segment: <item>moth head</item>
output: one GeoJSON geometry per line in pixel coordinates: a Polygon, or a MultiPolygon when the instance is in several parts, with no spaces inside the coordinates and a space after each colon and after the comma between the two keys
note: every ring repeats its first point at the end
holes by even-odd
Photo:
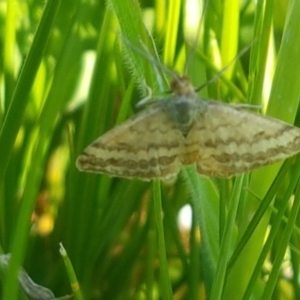
{"type": "Polygon", "coordinates": [[[183,77],[178,77],[172,81],[170,85],[171,87],[172,92],[177,95],[189,95],[194,94],[194,88],[191,83],[188,77],[186,76],[181,76],[183,77]]]}

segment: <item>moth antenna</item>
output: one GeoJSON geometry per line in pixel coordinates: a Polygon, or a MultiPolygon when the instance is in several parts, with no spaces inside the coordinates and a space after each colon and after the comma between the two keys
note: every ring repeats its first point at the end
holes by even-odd
{"type": "Polygon", "coordinates": [[[223,68],[218,72],[209,80],[203,84],[196,88],[195,87],[195,92],[199,92],[201,90],[205,87],[215,82],[218,78],[222,77],[222,73],[223,75],[231,66],[231,65],[244,55],[247,51],[249,51],[253,44],[256,40],[253,40],[252,42],[241,51],[230,61],[228,65],[223,68]]]}

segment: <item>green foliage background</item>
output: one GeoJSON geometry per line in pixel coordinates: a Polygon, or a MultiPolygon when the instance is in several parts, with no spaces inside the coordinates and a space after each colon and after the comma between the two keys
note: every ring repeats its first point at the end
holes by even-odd
{"type": "Polygon", "coordinates": [[[300,299],[299,270],[299,161],[295,158],[239,177],[226,180],[202,177],[191,167],[184,168],[176,181],[169,183],[132,181],[99,175],[79,173],[75,166],[76,156],[97,137],[136,112],[135,104],[146,95],[145,82],[157,98],[167,97],[164,91],[169,90],[170,72],[158,62],[181,74],[188,74],[195,86],[205,83],[224,67],[230,65],[218,78],[199,93],[201,97],[218,99],[231,103],[246,103],[259,105],[264,113],[290,123],[300,120],[297,116],[300,91],[299,53],[300,3],[296,0],[242,1],[234,0],[184,1],[176,0],[138,1],[134,0],[84,1],[8,1],[0,3],[1,72],[0,81],[0,253],[13,253],[9,268],[1,267],[1,299],[31,299],[18,289],[17,272],[22,265],[37,284],[50,288],[57,298],[72,293],[70,280],[74,286],[74,278],[69,278],[63,259],[59,254],[59,242],[63,243],[74,268],[81,289],[74,292],[75,299],[300,299]],[[178,214],[187,203],[192,207],[191,229],[179,227],[178,214]],[[231,61],[251,44],[250,50],[231,61]]]}

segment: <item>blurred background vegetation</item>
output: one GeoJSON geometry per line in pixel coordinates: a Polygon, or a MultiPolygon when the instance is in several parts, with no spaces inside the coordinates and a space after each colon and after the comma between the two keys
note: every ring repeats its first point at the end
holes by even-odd
{"type": "Polygon", "coordinates": [[[1,299],[51,299],[18,291],[17,269],[22,265],[35,284],[49,288],[57,298],[72,294],[71,280],[59,251],[59,242],[65,246],[82,291],[73,295],[77,299],[283,299],[300,299],[299,264],[299,161],[294,159],[235,178],[224,180],[199,176],[192,167],[184,169],[175,181],[166,183],[147,183],[136,180],[127,180],[92,174],[79,173],[75,166],[76,157],[93,140],[137,111],[135,104],[147,94],[145,84],[150,87],[155,98],[168,97],[170,73],[163,65],[181,74],[188,74],[196,87],[213,78],[224,66],[229,66],[215,81],[200,92],[198,96],[227,102],[259,105],[260,112],[299,125],[298,108],[300,90],[299,54],[300,3],[296,0],[263,1],[179,0],[130,0],[86,1],[82,0],[20,1],[7,0],[0,3],[0,129],[0,254],[12,253],[9,269],[0,258],[1,299]]]}

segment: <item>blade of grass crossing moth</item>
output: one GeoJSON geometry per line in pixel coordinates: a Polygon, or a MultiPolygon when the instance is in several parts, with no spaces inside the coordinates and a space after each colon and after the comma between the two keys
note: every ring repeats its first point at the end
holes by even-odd
{"type": "Polygon", "coordinates": [[[201,258],[199,254],[201,250],[201,248],[198,238],[199,240],[198,233],[198,228],[199,230],[198,221],[196,215],[193,210],[192,217],[192,226],[190,232],[190,253],[188,258],[190,267],[189,266],[187,277],[188,275],[188,298],[186,299],[199,299],[201,298],[200,294],[201,290],[199,288],[199,278],[201,278],[201,258]]]}
{"type": "Polygon", "coordinates": [[[236,176],[235,184],[234,182],[231,198],[229,202],[228,216],[225,225],[225,227],[221,243],[220,252],[223,254],[219,256],[216,273],[214,279],[212,289],[210,293],[210,298],[218,300],[218,299],[222,299],[223,293],[224,288],[226,280],[226,271],[228,262],[232,251],[232,247],[233,243],[232,236],[234,236],[236,215],[242,188],[244,181],[244,176],[242,175],[237,177],[236,176]]]}
{"type": "Polygon", "coordinates": [[[155,282],[155,267],[153,263],[155,260],[157,256],[157,236],[156,221],[156,217],[154,211],[154,201],[151,201],[150,205],[149,206],[148,222],[150,223],[149,227],[150,229],[147,233],[147,246],[148,252],[147,250],[146,269],[146,299],[153,299],[154,290],[155,282]]]}
{"type": "Polygon", "coordinates": [[[161,193],[160,182],[157,180],[153,180],[153,196],[155,215],[157,227],[158,241],[158,248],[159,254],[158,252],[160,263],[160,280],[162,295],[163,300],[169,300],[173,299],[172,292],[171,284],[169,275],[167,259],[166,255],[166,251],[164,233],[163,221],[161,197],[161,193]]]}
{"type": "Polygon", "coordinates": [[[215,273],[217,261],[219,256],[219,239],[218,216],[219,207],[218,206],[219,197],[215,188],[210,179],[198,175],[194,167],[185,167],[181,173],[186,182],[190,196],[193,209],[197,223],[200,229],[201,237],[201,255],[203,267],[205,269],[204,280],[206,290],[210,291],[215,273]]]}

